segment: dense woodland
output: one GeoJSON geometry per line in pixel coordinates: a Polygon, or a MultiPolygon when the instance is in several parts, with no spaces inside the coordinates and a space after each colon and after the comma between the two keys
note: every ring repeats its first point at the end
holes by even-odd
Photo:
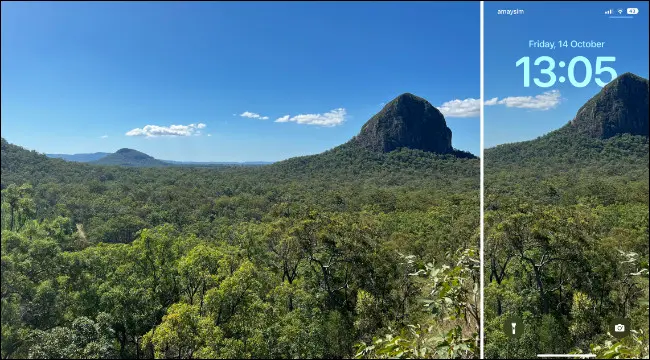
{"type": "Polygon", "coordinates": [[[486,341],[485,354],[487,358],[533,358],[540,353],[594,353],[600,358],[648,358],[648,138],[644,136],[618,135],[605,140],[578,135],[568,126],[532,141],[499,146],[485,151],[485,242],[485,307],[486,341]],[[615,317],[630,318],[633,330],[631,336],[619,341],[608,333],[608,324],[615,317]],[[525,331],[518,340],[507,339],[502,330],[504,320],[513,314],[523,318],[525,331]]]}
{"type": "Polygon", "coordinates": [[[268,166],[129,168],[65,162],[12,145],[3,140],[1,159],[2,183],[2,358],[353,358],[401,357],[478,358],[479,292],[479,160],[403,149],[382,155],[345,145],[316,156],[295,158],[268,166]]]}

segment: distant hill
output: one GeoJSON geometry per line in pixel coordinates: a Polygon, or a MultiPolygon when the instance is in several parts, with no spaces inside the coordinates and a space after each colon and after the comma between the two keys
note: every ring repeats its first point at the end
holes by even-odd
{"type": "Polygon", "coordinates": [[[47,154],[45,155],[51,158],[59,158],[67,161],[82,162],[90,162],[98,160],[112,153],[98,152],[95,153],[91,153],[71,154],[47,154]]]}
{"type": "Polygon", "coordinates": [[[146,154],[136,150],[125,148],[123,148],[112,154],[110,154],[97,160],[90,162],[90,164],[99,165],[115,165],[133,167],[151,167],[170,166],[170,164],[160,160],[158,160],[146,154]]]}
{"type": "MultiPolygon", "coordinates": [[[[163,160],[159,160],[172,165],[183,166],[205,166],[232,165],[251,166],[268,165],[274,162],[262,161],[230,162],[205,162],[185,161],[163,160]]],[[[113,153],[98,152],[94,153],[66,154],[44,154],[48,157],[62,159],[68,161],[88,163],[91,163],[103,158],[113,153]]]]}

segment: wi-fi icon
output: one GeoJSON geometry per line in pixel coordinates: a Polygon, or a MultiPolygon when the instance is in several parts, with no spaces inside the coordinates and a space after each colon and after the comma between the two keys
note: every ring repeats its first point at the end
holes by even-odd
{"type": "Polygon", "coordinates": [[[623,10],[624,9],[619,9],[617,10],[619,15],[622,14],[623,10]]]}

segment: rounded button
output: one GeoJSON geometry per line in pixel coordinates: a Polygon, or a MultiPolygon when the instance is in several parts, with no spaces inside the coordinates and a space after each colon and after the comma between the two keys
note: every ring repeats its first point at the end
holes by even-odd
{"type": "Polygon", "coordinates": [[[629,319],[623,318],[614,318],[609,324],[608,329],[610,334],[616,338],[621,339],[627,337],[630,333],[631,327],[631,323],[629,319]]]}
{"type": "Polygon", "coordinates": [[[524,330],[524,326],[523,321],[520,317],[516,316],[511,316],[506,318],[503,325],[503,330],[505,335],[509,338],[513,339],[518,338],[523,334],[524,330]]]}

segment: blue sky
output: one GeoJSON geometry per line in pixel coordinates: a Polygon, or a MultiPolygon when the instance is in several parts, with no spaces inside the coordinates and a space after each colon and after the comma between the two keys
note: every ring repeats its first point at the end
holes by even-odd
{"type": "MultiPolygon", "coordinates": [[[[560,127],[572,119],[583,104],[602,88],[593,81],[588,86],[578,89],[567,81],[548,88],[538,88],[531,79],[529,88],[523,87],[523,68],[514,65],[523,56],[531,56],[531,78],[536,76],[545,81],[549,78],[539,73],[539,68],[535,68],[532,63],[537,57],[547,55],[555,60],[557,77],[567,76],[567,68],[559,69],[559,62],[564,60],[567,65],[574,56],[583,56],[589,59],[594,70],[597,56],[615,56],[617,61],[611,63],[618,75],[629,71],[648,79],[648,2],[542,2],[538,3],[524,2],[485,2],[485,94],[486,102],[484,122],[484,139],[486,148],[500,144],[533,139],[560,127]],[[536,48],[529,48],[529,40],[557,41],[561,40],[592,41],[606,42],[603,48],[557,48],[553,50],[536,48]],[[612,9],[616,17],[620,8],[626,16],[628,7],[639,8],[639,14],[630,18],[609,18],[605,11],[612,9]],[[524,15],[498,15],[497,9],[524,9],[524,15]],[[488,101],[497,97],[495,105],[487,106],[488,101]]],[[[584,65],[577,64],[575,74],[576,79],[581,82],[585,77],[584,65]]],[[[608,74],[603,80],[608,81],[608,74]]]]}
{"type": "Polygon", "coordinates": [[[2,136],[13,143],[45,153],[111,152],[123,147],[134,148],[161,159],[195,161],[274,161],[296,156],[322,152],[346,141],[359,132],[362,125],[388,101],[402,93],[411,92],[442,108],[453,134],[453,147],[479,154],[479,118],[478,114],[479,80],[479,2],[455,3],[338,3],[194,3],[184,2],[134,3],[119,2],[35,3],[2,2],[1,21],[2,30],[1,123],[2,136]]]}

